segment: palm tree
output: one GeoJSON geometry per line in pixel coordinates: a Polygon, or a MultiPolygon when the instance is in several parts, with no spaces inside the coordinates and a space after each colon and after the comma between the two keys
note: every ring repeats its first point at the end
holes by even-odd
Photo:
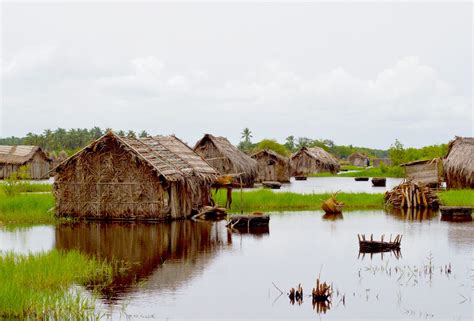
{"type": "Polygon", "coordinates": [[[250,138],[253,138],[252,133],[249,128],[245,127],[241,133],[242,136],[241,137],[244,141],[244,142],[248,143],[250,142],[250,138]]]}

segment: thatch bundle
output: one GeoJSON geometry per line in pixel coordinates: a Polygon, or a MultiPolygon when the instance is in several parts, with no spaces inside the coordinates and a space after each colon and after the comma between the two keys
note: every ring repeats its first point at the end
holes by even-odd
{"type": "Polygon", "coordinates": [[[444,174],[446,182],[448,188],[474,188],[474,137],[457,137],[449,143],[447,155],[444,160],[444,174]]]}
{"type": "Polygon", "coordinates": [[[256,179],[257,182],[269,181],[288,182],[290,181],[290,164],[289,159],[271,150],[266,149],[257,152],[250,156],[258,162],[258,175],[256,179]]]}
{"type": "Polygon", "coordinates": [[[367,156],[361,153],[357,152],[356,152],[354,153],[353,153],[347,158],[350,164],[356,166],[367,166],[368,160],[369,160],[367,156]]]}
{"type": "Polygon", "coordinates": [[[28,166],[29,170],[29,179],[44,179],[48,177],[52,160],[45,153],[39,146],[34,146],[22,145],[14,146],[0,145],[0,179],[7,178],[14,172],[17,172],[21,166],[28,166]]]}
{"type": "Polygon", "coordinates": [[[249,156],[244,153],[231,144],[225,137],[218,137],[210,134],[206,134],[203,138],[196,143],[194,150],[199,155],[221,174],[228,175],[234,177],[233,183],[238,187],[242,181],[243,186],[248,187],[252,187],[257,176],[257,162],[249,156]]]}
{"type": "Polygon", "coordinates": [[[217,172],[181,141],[175,137],[148,137],[138,139],[118,136],[111,131],[106,134],[60,164],[55,170],[54,195],[56,199],[56,215],[95,219],[155,219],[180,218],[188,216],[210,203],[210,186],[217,178],[217,172]]]}
{"type": "Polygon", "coordinates": [[[384,196],[385,205],[395,208],[437,208],[439,205],[439,200],[435,191],[426,185],[415,183],[412,181],[404,181],[390,191],[387,191],[384,196]]]}
{"type": "Polygon", "coordinates": [[[338,173],[340,165],[337,159],[332,155],[323,149],[319,147],[302,147],[300,150],[291,156],[290,160],[292,171],[292,176],[302,176],[313,173],[324,172],[338,173]]]}

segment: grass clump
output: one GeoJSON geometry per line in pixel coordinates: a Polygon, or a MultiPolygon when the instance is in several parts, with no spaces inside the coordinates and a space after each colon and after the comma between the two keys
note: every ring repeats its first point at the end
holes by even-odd
{"type": "Polygon", "coordinates": [[[442,204],[446,206],[474,206],[474,190],[470,189],[465,189],[461,190],[454,190],[442,191],[438,193],[440,199],[442,204]]]}
{"type": "MultiPolygon", "coordinates": [[[[275,192],[265,189],[261,189],[253,191],[247,191],[242,193],[242,205],[240,202],[240,191],[232,191],[232,197],[233,201],[232,206],[232,211],[237,211],[241,209],[246,212],[255,211],[269,211],[298,210],[321,209],[321,203],[332,195],[331,193],[315,194],[301,194],[289,192],[275,192]]],[[[383,194],[355,193],[337,193],[337,200],[344,203],[346,209],[383,208],[383,194]]],[[[214,199],[220,204],[225,202],[225,194],[223,190],[214,195],[214,199]]]]}
{"type": "Polygon", "coordinates": [[[82,285],[96,289],[112,283],[113,270],[110,264],[106,262],[100,262],[95,259],[87,257],[76,251],[64,252],[55,250],[46,253],[18,255],[11,252],[0,254],[0,317],[5,318],[32,319],[90,319],[97,318],[94,305],[95,299],[80,294],[79,290],[72,287],[76,285],[82,285]]]}
{"type": "Polygon", "coordinates": [[[7,224],[43,224],[54,223],[56,220],[54,216],[54,212],[51,210],[54,206],[54,199],[52,193],[42,194],[19,194],[12,196],[8,196],[4,194],[0,193],[0,223],[7,224]]]}

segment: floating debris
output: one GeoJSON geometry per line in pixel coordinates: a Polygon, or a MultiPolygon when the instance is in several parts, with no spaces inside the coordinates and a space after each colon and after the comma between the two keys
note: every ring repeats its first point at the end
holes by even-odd
{"type": "Polygon", "coordinates": [[[372,181],[372,185],[376,187],[385,187],[386,185],[386,178],[379,178],[374,177],[371,181],[372,181]]]}
{"type": "Polygon", "coordinates": [[[442,220],[443,219],[455,221],[472,221],[472,207],[462,206],[441,206],[440,208],[442,220]]]}
{"type": "Polygon", "coordinates": [[[354,180],[357,181],[368,181],[369,179],[369,177],[355,177],[354,180]]]}
{"type": "Polygon", "coordinates": [[[274,181],[263,181],[262,184],[262,186],[267,188],[274,189],[280,189],[282,185],[280,182],[274,181]]]}
{"type": "Polygon", "coordinates": [[[295,176],[295,180],[298,181],[306,181],[307,179],[307,177],[305,176],[295,176]]]}
{"type": "Polygon", "coordinates": [[[232,228],[244,228],[261,227],[269,225],[269,216],[259,212],[256,212],[250,215],[233,215],[229,220],[226,226],[232,228]]]}
{"type": "Polygon", "coordinates": [[[393,250],[400,250],[400,246],[403,235],[398,234],[392,242],[391,235],[388,242],[384,241],[384,235],[382,235],[380,241],[374,241],[371,233],[370,240],[366,239],[365,234],[360,235],[358,234],[359,245],[359,249],[360,253],[370,253],[387,252],[393,250]]]}
{"type": "Polygon", "coordinates": [[[332,287],[325,282],[321,283],[319,278],[317,279],[316,280],[316,286],[312,291],[312,296],[313,302],[320,302],[329,301],[329,299],[332,294],[332,287]]]}

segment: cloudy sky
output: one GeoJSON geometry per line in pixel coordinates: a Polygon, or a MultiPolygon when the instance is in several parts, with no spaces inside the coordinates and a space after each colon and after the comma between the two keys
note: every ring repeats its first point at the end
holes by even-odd
{"type": "Polygon", "coordinates": [[[407,146],[418,146],[446,142],[456,135],[473,136],[472,27],[472,3],[354,3],[348,4],[312,3],[296,4],[274,3],[141,3],[87,3],[17,4],[1,2],[1,82],[0,137],[42,132],[46,128],[96,127],[139,130],[144,129],[153,134],[175,134],[192,144],[205,132],[229,137],[234,144],[238,142],[242,128],[250,127],[255,139],[272,138],[282,141],[289,135],[331,139],[340,144],[387,148],[398,138],[407,146]]]}

